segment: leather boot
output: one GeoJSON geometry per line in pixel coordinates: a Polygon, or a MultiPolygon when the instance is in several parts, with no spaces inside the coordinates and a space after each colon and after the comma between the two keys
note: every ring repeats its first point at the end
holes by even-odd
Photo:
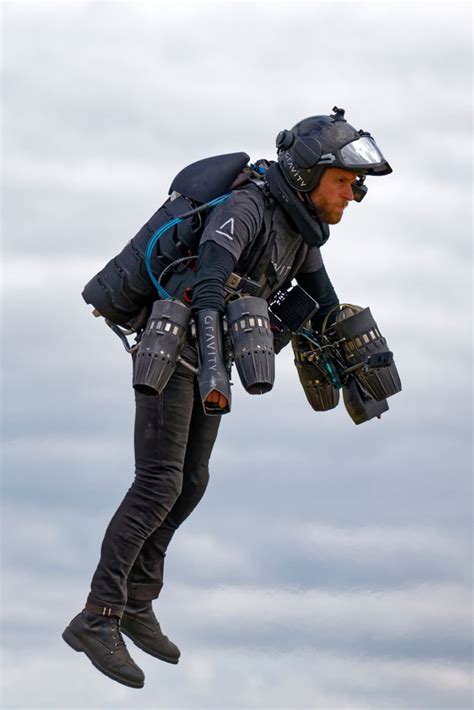
{"type": "Polygon", "coordinates": [[[140,688],[144,687],[144,675],[142,671],[134,662],[129,654],[119,629],[120,621],[116,616],[104,616],[84,610],[74,618],[62,634],[63,639],[76,651],[85,653],[96,668],[112,679],[129,687],[140,688]]]}
{"type": "Polygon", "coordinates": [[[126,605],[123,614],[121,622],[121,631],[127,636],[142,650],[161,660],[174,664],[178,663],[180,655],[180,651],[176,645],[163,633],[153,611],[151,601],[129,600],[126,605]]]}

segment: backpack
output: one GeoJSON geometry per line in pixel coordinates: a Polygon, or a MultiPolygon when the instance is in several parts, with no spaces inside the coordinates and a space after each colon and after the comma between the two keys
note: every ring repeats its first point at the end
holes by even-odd
{"type": "Polygon", "coordinates": [[[256,173],[247,165],[250,158],[246,153],[241,152],[210,157],[191,164],[180,171],[171,184],[168,198],[117,256],[110,260],[84,287],[82,294],[85,301],[93,306],[95,315],[102,316],[113,324],[121,326],[128,326],[161,295],[159,278],[165,269],[179,260],[185,261],[197,253],[205,222],[205,217],[213,207],[228,198],[232,189],[237,185],[245,184],[256,173]]]}

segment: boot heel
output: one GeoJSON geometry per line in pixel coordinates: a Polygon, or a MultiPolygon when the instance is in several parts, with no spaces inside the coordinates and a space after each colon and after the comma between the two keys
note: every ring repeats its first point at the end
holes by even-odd
{"type": "Polygon", "coordinates": [[[80,652],[84,650],[82,645],[80,641],[76,638],[68,628],[66,628],[62,635],[62,637],[66,643],[72,647],[75,651],[80,652]]]}

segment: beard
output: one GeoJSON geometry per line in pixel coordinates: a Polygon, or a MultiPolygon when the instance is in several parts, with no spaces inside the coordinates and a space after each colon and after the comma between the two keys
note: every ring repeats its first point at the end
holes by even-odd
{"type": "Polygon", "coordinates": [[[319,197],[317,204],[313,205],[319,219],[324,222],[330,225],[336,224],[340,222],[343,216],[344,208],[335,205],[324,198],[319,197]]]}

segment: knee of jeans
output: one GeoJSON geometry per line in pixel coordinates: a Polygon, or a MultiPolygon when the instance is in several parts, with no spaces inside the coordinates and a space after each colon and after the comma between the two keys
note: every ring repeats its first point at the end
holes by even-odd
{"type": "MultiPolygon", "coordinates": [[[[181,472],[181,475],[173,478],[166,487],[164,485],[163,489],[167,491],[167,493],[170,503],[170,507],[172,507],[181,494],[183,487],[183,472],[181,472]]],[[[160,487],[158,487],[157,492],[159,494],[163,493],[160,487]]]]}
{"type": "Polygon", "coordinates": [[[136,489],[141,489],[151,499],[157,498],[162,504],[165,498],[167,505],[171,507],[182,492],[183,484],[183,470],[178,470],[171,472],[167,475],[157,476],[142,468],[137,468],[135,474],[135,480],[133,486],[136,489]]]}
{"type": "Polygon", "coordinates": [[[182,474],[179,479],[176,483],[174,490],[175,497],[175,501],[181,494],[183,489],[183,474],[182,474]]]}
{"type": "Polygon", "coordinates": [[[184,473],[184,478],[183,489],[185,489],[187,493],[199,498],[203,495],[207,487],[209,480],[209,467],[206,465],[199,465],[189,468],[185,468],[184,473]]]}

